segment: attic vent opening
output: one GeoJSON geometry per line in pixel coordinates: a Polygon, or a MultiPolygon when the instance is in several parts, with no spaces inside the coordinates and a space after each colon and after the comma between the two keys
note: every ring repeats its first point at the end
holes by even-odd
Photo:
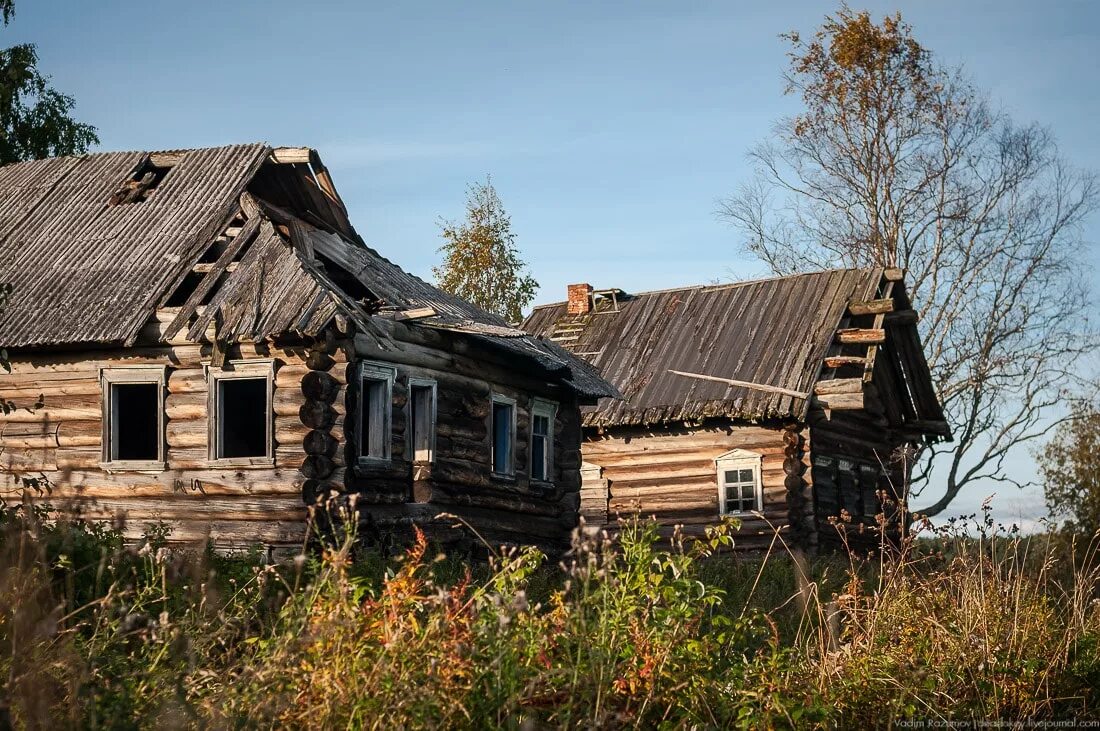
{"type": "Polygon", "coordinates": [[[376,301],[376,297],[361,281],[345,268],[320,252],[315,252],[315,256],[326,276],[344,292],[349,298],[361,303],[370,304],[376,301]]]}
{"type": "MultiPolygon", "coordinates": [[[[129,179],[124,181],[120,189],[111,196],[110,205],[114,206],[137,203],[147,200],[149,196],[153,194],[171,169],[172,165],[168,164],[156,164],[152,158],[148,158],[134,170],[129,179]]],[[[163,159],[157,161],[163,163],[163,159]]]]}

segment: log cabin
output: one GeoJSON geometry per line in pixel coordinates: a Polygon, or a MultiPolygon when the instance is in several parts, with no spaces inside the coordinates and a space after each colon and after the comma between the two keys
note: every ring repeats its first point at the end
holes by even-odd
{"type": "Polygon", "coordinates": [[[951,436],[933,386],[901,270],[872,268],[825,271],[754,281],[630,294],[618,289],[593,290],[589,284],[570,285],[566,301],[536,307],[522,327],[548,338],[593,364],[622,393],[624,400],[606,399],[583,409],[582,513],[589,523],[606,524],[633,515],[653,516],[668,530],[679,524],[687,535],[699,534],[725,516],[737,516],[743,524],[736,543],[751,550],[769,546],[776,538],[802,548],[873,548],[884,536],[879,526],[900,526],[914,449],[951,436]]]}
{"type": "Polygon", "coordinates": [[[26,498],[26,485],[39,482],[31,497],[61,508],[79,508],[88,519],[121,520],[128,537],[137,538],[153,523],[169,527],[169,541],[212,541],[220,548],[264,545],[274,551],[290,551],[307,539],[308,508],[335,496],[355,505],[365,539],[407,538],[414,523],[445,539],[471,527],[487,541],[562,547],[577,521],[580,481],[580,405],[618,395],[591,367],[552,342],[530,337],[502,320],[411,275],[367,246],[353,228],[327,169],[314,149],[248,144],[207,149],[93,154],[20,163],[0,168],[0,282],[12,287],[0,318],[0,346],[6,347],[10,368],[0,372],[0,488],[7,502],[26,498]]]}

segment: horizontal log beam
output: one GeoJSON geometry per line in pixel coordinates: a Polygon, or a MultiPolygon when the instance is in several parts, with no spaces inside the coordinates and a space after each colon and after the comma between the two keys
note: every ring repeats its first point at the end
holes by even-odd
{"type": "Polygon", "coordinates": [[[849,314],[854,316],[883,314],[894,311],[894,303],[893,299],[874,299],[876,300],[858,301],[849,302],[848,309],[849,314]]]}
{"type": "Polygon", "coordinates": [[[843,344],[880,344],[885,342],[885,330],[876,328],[844,328],[837,331],[837,341],[843,344]]]}
{"type": "Polygon", "coordinates": [[[852,366],[861,367],[865,365],[866,359],[862,356],[830,356],[823,359],[827,368],[839,368],[847,366],[852,366]]]}
{"type": "Polygon", "coordinates": [[[913,309],[906,309],[884,314],[884,320],[886,324],[894,325],[905,324],[916,324],[919,319],[918,315],[913,309]]]}
{"type": "Polygon", "coordinates": [[[862,391],[857,393],[843,393],[823,395],[815,398],[815,405],[820,408],[830,410],[860,410],[864,408],[864,395],[862,391]]]}
{"type": "Polygon", "coordinates": [[[816,395],[822,395],[863,392],[863,382],[862,378],[843,378],[820,381],[815,386],[814,391],[816,395]]]}
{"type": "Polygon", "coordinates": [[[904,270],[898,267],[888,267],[883,270],[883,276],[887,281],[892,282],[901,281],[904,276],[904,270]]]}

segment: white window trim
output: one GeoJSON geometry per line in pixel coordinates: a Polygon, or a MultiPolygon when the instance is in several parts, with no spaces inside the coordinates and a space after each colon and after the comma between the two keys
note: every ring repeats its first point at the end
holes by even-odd
{"type": "Polygon", "coordinates": [[[227,369],[206,368],[208,381],[208,452],[210,463],[219,466],[274,466],[274,359],[253,359],[251,360],[229,360],[227,369]],[[223,380],[241,380],[266,378],[266,393],[267,413],[265,421],[266,429],[266,455],[251,457],[218,457],[219,428],[218,383],[223,380]]]}
{"type": "Polygon", "coordinates": [[[393,385],[396,379],[396,369],[392,366],[383,363],[371,361],[360,361],[358,369],[358,388],[356,418],[354,424],[356,457],[358,465],[375,465],[392,461],[392,440],[393,385]],[[382,442],[382,456],[363,454],[362,433],[362,423],[364,403],[364,380],[384,382],[385,389],[382,432],[385,436],[382,442]]]}
{"type": "Polygon", "coordinates": [[[428,443],[429,456],[427,460],[416,460],[415,444],[408,445],[410,451],[409,462],[433,464],[436,459],[437,392],[437,382],[432,379],[409,377],[408,382],[408,392],[406,416],[408,425],[412,425],[415,436],[415,414],[413,410],[413,388],[427,388],[431,391],[429,420],[430,432],[428,443]]]}
{"type": "Polygon", "coordinates": [[[517,427],[517,399],[494,393],[491,397],[491,406],[488,419],[489,423],[490,463],[491,474],[495,477],[513,479],[516,471],[515,451],[517,427]],[[495,429],[493,427],[493,405],[500,403],[511,406],[511,421],[509,433],[509,452],[507,460],[507,472],[499,472],[495,471],[496,461],[495,429]]]}
{"type": "Polygon", "coordinates": [[[729,470],[752,469],[754,482],[754,503],[756,511],[762,511],[762,495],[763,491],[761,471],[762,465],[762,455],[742,449],[736,449],[721,455],[715,459],[719,510],[721,516],[737,516],[749,514],[750,511],[728,510],[725,492],[724,471],[729,470]]]}
{"type": "Polygon", "coordinates": [[[536,416],[544,416],[548,418],[548,425],[547,442],[544,457],[544,478],[534,478],[533,464],[528,464],[528,473],[532,480],[542,483],[554,483],[554,465],[555,423],[558,406],[556,402],[538,398],[534,398],[531,405],[528,453],[530,462],[534,455],[533,445],[535,436],[534,429],[534,420],[536,416]]]}
{"type": "Polygon", "coordinates": [[[136,365],[134,366],[118,366],[100,369],[101,399],[101,468],[108,470],[125,471],[164,471],[167,466],[167,446],[165,436],[166,419],[165,404],[167,377],[167,365],[136,365]],[[111,458],[113,436],[114,418],[111,412],[111,385],[119,383],[153,383],[159,387],[158,423],[158,458],[154,460],[115,460],[111,458]]]}

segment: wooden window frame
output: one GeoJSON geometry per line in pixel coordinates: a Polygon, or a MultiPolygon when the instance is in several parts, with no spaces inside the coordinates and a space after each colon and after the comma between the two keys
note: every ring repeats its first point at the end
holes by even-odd
{"type": "Polygon", "coordinates": [[[250,360],[228,360],[229,369],[217,369],[207,366],[208,394],[208,456],[211,464],[217,466],[246,467],[254,466],[263,467],[274,466],[275,461],[274,428],[274,359],[254,359],[250,360]],[[219,383],[224,380],[259,380],[266,379],[266,394],[267,412],[265,421],[266,427],[266,455],[251,457],[219,457],[219,383]]]}
{"type": "Polygon", "coordinates": [[[528,453],[529,457],[528,472],[530,479],[536,482],[548,484],[554,484],[554,471],[555,420],[559,404],[546,399],[534,398],[531,404],[528,453]],[[533,462],[534,452],[533,448],[535,437],[534,426],[536,416],[545,416],[548,420],[548,432],[545,436],[547,442],[544,452],[544,476],[540,478],[534,476],[534,466],[533,462]]]}
{"type": "Polygon", "coordinates": [[[415,417],[413,393],[414,389],[430,389],[429,424],[430,430],[428,440],[428,460],[416,459],[416,443],[409,444],[410,451],[409,461],[418,464],[433,464],[436,459],[437,405],[437,393],[438,389],[437,382],[433,379],[413,377],[409,377],[407,385],[408,392],[407,405],[407,423],[411,428],[414,443],[416,438],[415,417]]]}
{"type": "Polygon", "coordinates": [[[752,510],[729,510],[726,497],[726,484],[724,476],[725,471],[749,469],[753,470],[754,507],[756,511],[763,511],[762,454],[738,449],[721,455],[715,459],[719,514],[721,516],[741,516],[751,514],[752,510]]]}
{"type": "Polygon", "coordinates": [[[164,471],[167,467],[166,419],[165,406],[167,387],[167,365],[134,365],[132,366],[115,366],[100,369],[101,399],[101,469],[113,471],[164,471]],[[111,458],[115,418],[112,413],[111,387],[116,384],[143,384],[156,384],[159,388],[158,429],[158,458],[154,460],[116,460],[111,458]]]}
{"type": "Polygon", "coordinates": [[[506,480],[514,480],[516,473],[516,453],[517,417],[517,399],[500,394],[494,393],[490,397],[490,408],[488,417],[490,452],[490,472],[494,478],[506,480]],[[509,433],[509,453],[507,459],[508,472],[496,472],[496,450],[494,420],[495,407],[497,404],[508,405],[511,410],[511,415],[509,433]]]}
{"type": "Polygon", "coordinates": [[[397,371],[394,366],[374,361],[360,361],[357,370],[357,383],[356,416],[353,426],[355,437],[356,463],[361,466],[378,465],[392,461],[392,449],[393,387],[396,380],[397,371]],[[385,436],[382,442],[382,456],[363,454],[363,443],[362,424],[365,390],[363,383],[367,381],[383,383],[385,388],[382,432],[385,436]]]}

